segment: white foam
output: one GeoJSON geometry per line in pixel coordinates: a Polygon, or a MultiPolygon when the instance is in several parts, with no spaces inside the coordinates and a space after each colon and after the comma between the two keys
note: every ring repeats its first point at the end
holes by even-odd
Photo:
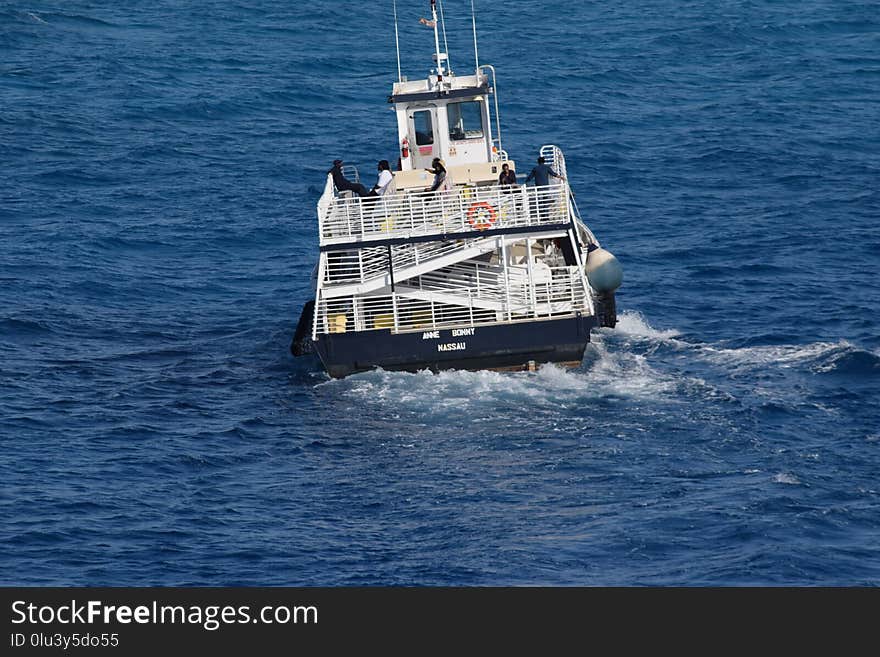
{"type": "Polygon", "coordinates": [[[761,366],[794,367],[812,361],[823,361],[832,357],[828,362],[818,362],[812,367],[816,372],[832,371],[836,366],[836,356],[844,355],[858,348],[844,338],[835,342],[819,341],[803,345],[775,345],[729,348],[703,343],[693,343],[675,339],[681,334],[677,329],[658,330],[653,328],[643,314],[638,311],[625,311],[620,315],[617,326],[613,329],[596,332],[596,344],[604,344],[606,340],[619,337],[663,343],[673,347],[692,351],[694,357],[718,364],[737,367],[761,366]]]}
{"type": "Polygon", "coordinates": [[[536,408],[555,408],[588,403],[604,397],[617,396],[636,398],[657,398],[677,387],[675,379],[661,375],[652,369],[644,356],[623,352],[611,352],[601,346],[593,345],[597,357],[587,366],[572,370],[552,364],[543,365],[535,372],[445,371],[435,374],[425,371],[414,373],[375,371],[354,375],[344,379],[321,382],[316,388],[369,403],[373,403],[407,412],[455,413],[465,409],[519,406],[525,414],[536,408]]]}
{"type": "Polygon", "coordinates": [[[677,337],[681,333],[675,329],[661,330],[653,329],[640,311],[624,311],[619,315],[617,324],[613,330],[615,332],[634,337],[655,340],[666,340],[677,337]]]}
{"type": "Polygon", "coordinates": [[[598,360],[592,364],[585,373],[585,377],[592,385],[597,386],[606,393],[638,398],[656,398],[675,389],[678,383],[675,379],[668,375],[661,374],[652,368],[646,356],[626,351],[617,351],[609,349],[603,344],[594,344],[591,348],[599,354],[598,360]]]}
{"type": "Polygon", "coordinates": [[[794,475],[790,473],[780,473],[774,476],[773,481],[777,483],[789,485],[800,485],[801,483],[798,478],[794,475]]]}
{"type": "Polygon", "coordinates": [[[37,15],[31,12],[26,12],[26,15],[38,22],[40,23],[47,24],[47,22],[37,15]]]}
{"type": "MultiPolygon", "coordinates": [[[[807,361],[820,359],[836,351],[848,351],[854,349],[853,345],[844,339],[837,342],[817,342],[804,345],[781,345],[746,347],[731,349],[718,348],[707,345],[699,345],[699,350],[710,360],[724,364],[739,365],[776,365],[782,367],[791,367],[807,361]]],[[[823,365],[816,368],[821,370],[823,365]]]]}

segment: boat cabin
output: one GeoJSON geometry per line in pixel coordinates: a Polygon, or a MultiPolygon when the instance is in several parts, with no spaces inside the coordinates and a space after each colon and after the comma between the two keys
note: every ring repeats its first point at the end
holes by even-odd
{"type": "MultiPolygon", "coordinates": [[[[460,76],[444,72],[441,66],[425,79],[410,81],[404,79],[395,83],[389,101],[394,106],[397,122],[400,151],[399,171],[395,173],[395,189],[423,188],[431,184],[432,177],[425,169],[431,168],[433,159],[440,157],[455,184],[477,185],[497,182],[502,163],[506,162],[515,170],[514,163],[508,161],[505,153],[500,150],[500,139],[493,135],[492,124],[493,114],[489,99],[494,90],[486,70],[479,70],[472,75],[460,76]]],[[[498,124],[497,105],[493,117],[498,124]]],[[[440,62],[444,62],[445,54],[441,53],[440,62]]]]}

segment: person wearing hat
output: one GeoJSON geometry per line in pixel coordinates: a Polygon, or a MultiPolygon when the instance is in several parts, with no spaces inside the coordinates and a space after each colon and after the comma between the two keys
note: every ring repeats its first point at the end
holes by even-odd
{"type": "Polygon", "coordinates": [[[335,187],[339,192],[349,190],[355,192],[358,196],[363,197],[369,196],[370,193],[363,184],[347,180],[342,171],[343,160],[339,159],[333,160],[333,166],[329,172],[332,176],[335,187]]]}
{"type": "Polygon", "coordinates": [[[434,174],[434,182],[428,191],[447,191],[451,190],[453,186],[442,159],[438,158],[434,158],[432,161],[432,169],[424,169],[427,171],[434,174]]]}

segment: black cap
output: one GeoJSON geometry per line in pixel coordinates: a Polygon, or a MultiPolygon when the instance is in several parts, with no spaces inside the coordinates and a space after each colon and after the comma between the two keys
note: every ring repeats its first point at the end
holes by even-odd
{"type": "Polygon", "coordinates": [[[339,159],[335,159],[333,162],[333,165],[336,166],[341,166],[343,163],[343,161],[339,159]]]}

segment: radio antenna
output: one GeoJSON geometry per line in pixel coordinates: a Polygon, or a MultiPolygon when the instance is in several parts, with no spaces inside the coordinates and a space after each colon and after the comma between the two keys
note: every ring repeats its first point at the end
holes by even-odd
{"type": "Polygon", "coordinates": [[[438,86],[442,84],[443,76],[444,72],[439,43],[439,37],[437,25],[438,19],[436,0],[431,0],[432,21],[434,33],[437,71],[437,78],[438,86]]]}
{"type": "Polygon", "coordinates": [[[448,46],[444,13],[443,4],[442,0],[438,0],[439,7],[440,11],[440,19],[442,28],[444,45],[444,49],[447,55],[446,65],[448,73],[452,74],[451,59],[448,46]]]}
{"type": "Polygon", "coordinates": [[[471,0],[472,18],[474,45],[475,67],[475,72],[478,77],[479,75],[479,61],[477,45],[477,31],[476,26],[475,13],[474,0],[471,0]]]}
{"type": "Polygon", "coordinates": [[[398,82],[402,82],[402,75],[400,55],[399,42],[398,22],[396,0],[393,0],[394,21],[395,29],[395,41],[397,58],[398,78],[398,82]]]}

